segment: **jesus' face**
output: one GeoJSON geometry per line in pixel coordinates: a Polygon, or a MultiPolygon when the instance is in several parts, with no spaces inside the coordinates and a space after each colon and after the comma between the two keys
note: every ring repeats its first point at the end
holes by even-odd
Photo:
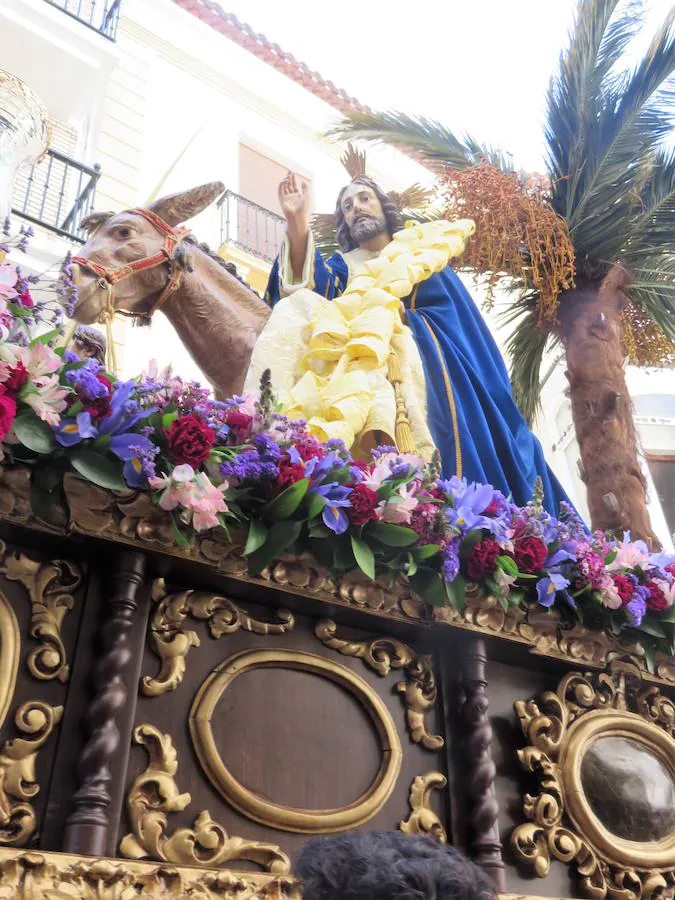
{"type": "Polygon", "coordinates": [[[344,191],[341,201],[341,209],[351,236],[356,244],[360,246],[364,243],[386,232],[387,226],[381,203],[373,190],[369,186],[357,183],[351,183],[344,191]]]}

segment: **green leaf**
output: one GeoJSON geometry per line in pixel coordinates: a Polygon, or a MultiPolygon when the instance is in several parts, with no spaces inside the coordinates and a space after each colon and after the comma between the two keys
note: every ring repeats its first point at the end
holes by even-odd
{"type": "Polygon", "coordinates": [[[13,426],[14,433],[23,445],[34,452],[40,454],[49,454],[54,446],[54,438],[52,430],[47,423],[43,422],[31,408],[22,410],[15,418],[13,426]]]}
{"type": "Polygon", "coordinates": [[[289,487],[262,508],[260,514],[266,517],[277,519],[286,519],[292,515],[298,508],[306,494],[309,486],[309,479],[302,479],[289,487]]]}
{"type": "Polygon", "coordinates": [[[428,544],[413,549],[412,552],[415,558],[420,561],[434,556],[440,552],[441,548],[439,544],[428,544]]]}
{"type": "Polygon", "coordinates": [[[654,621],[644,620],[638,628],[640,631],[658,638],[665,638],[665,633],[662,627],[654,621]]]}
{"type": "Polygon", "coordinates": [[[466,535],[462,540],[459,549],[459,555],[462,559],[466,559],[471,553],[473,549],[483,538],[482,530],[473,530],[466,534],[466,535]]]}
{"type": "Polygon", "coordinates": [[[675,603],[668,610],[664,612],[659,615],[659,622],[675,623],[675,603]]]}
{"type": "Polygon", "coordinates": [[[60,336],[61,333],[59,329],[54,329],[36,337],[30,342],[29,346],[31,349],[39,344],[48,345],[54,339],[60,336]]]}
{"type": "Polygon", "coordinates": [[[309,524],[309,536],[312,538],[323,539],[329,537],[333,534],[322,521],[317,522],[313,522],[309,524]]]}
{"type": "Polygon", "coordinates": [[[127,486],[122,476],[120,464],[92,450],[86,449],[79,449],[69,455],[70,461],[74,469],[85,479],[105,489],[120,491],[126,490],[127,486]]]}
{"type": "Polygon", "coordinates": [[[451,606],[460,612],[465,607],[466,586],[466,579],[459,573],[452,582],[444,582],[444,587],[446,596],[451,606]]]}
{"type": "Polygon", "coordinates": [[[263,546],[267,537],[268,529],[264,523],[257,519],[251,519],[248,532],[246,544],[243,553],[244,556],[249,556],[263,546]]]}
{"type": "Polygon", "coordinates": [[[523,601],[525,597],[525,591],[511,588],[508,595],[509,606],[514,607],[520,606],[523,601]]]}
{"type": "Polygon", "coordinates": [[[375,581],[375,561],[373,551],[364,540],[354,535],[351,535],[351,544],[355,559],[359,567],[371,580],[375,581]]]}
{"type": "Polygon", "coordinates": [[[310,492],[307,497],[307,516],[309,519],[313,519],[320,515],[326,504],[326,498],[318,494],[310,492]]]}
{"type": "Polygon", "coordinates": [[[264,545],[248,557],[249,563],[249,572],[253,575],[257,575],[272,561],[287,550],[290,546],[299,536],[303,526],[303,522],[297,521],[283,521],[274,523],[269,530],[264,545]]]}
{"type": "Polygon", "coordinates": [[[407,574],[409,578],[415,575],[418,569],[418,565],[413,553],[409,552],[407,555],[407,574]]]}
{"type": "Polygon", "coordinates": [[[416,542],[419,538],[418,534],[410,528],[398,525],[380,522],[372,522],[367,528],[368,535],[378,540],[385,545],[393,547],[403,547],[408,546],[416,542]]]}
{"type": "Polygon", "coordinates": [[[609,565],[616,559],[617,555],[617,550],[611,550],[604,559],[605,565],[609,565]]]}
{"type": "Polygon", "coordinates": [[[190,545],[189,541],[181,531],[177,524],[173,512],[170,516],[172,534],[177,545],[180,549],[185,550],[189,549],[190,545]]]}
{"type": "Polygon", "coordinates": [[[168,431],[173,421],[175,421],[178,417],[178,412],[169,412],[171,413],[166,413],[161,416],[161,426],[162,430],[168,431]]]}
{"type": "Polygon", "coordinates": [[[446,601],[446,590],[443,581],[439,575],[429,568],[421,567],[415,575],[410,580],[411,585],[415,591],[427,604],[438,607],[444,606],[446,601]]]}
{"type": "Polygon", "coordinates": [[[518,569],[517,565],[512,557],[505,555],[501,555],[496,558],[496,564],[505,572],[509,575],[516,576],[518,575],[518,569]]]}

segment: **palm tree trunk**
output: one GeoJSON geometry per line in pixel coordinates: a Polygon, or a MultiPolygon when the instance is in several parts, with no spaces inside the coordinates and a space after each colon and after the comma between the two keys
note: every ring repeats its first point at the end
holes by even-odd
{"type": "Polygon", "coordinates": [[[580,450],[583,480],[587,486],[588,502],[593,527],[613,532],[630,531],[633,539],[642,539],[657,547],[659,542],[652,530],[646,506],[646,485],[638,460],[638,446],[632,406],[625,379],[620,339],[620,313],[626,302],[622,293],[610,287],[597,288],[579,288],[562,294],[560,306],[560,321],[565,349],[573,421],[580,450]]]}

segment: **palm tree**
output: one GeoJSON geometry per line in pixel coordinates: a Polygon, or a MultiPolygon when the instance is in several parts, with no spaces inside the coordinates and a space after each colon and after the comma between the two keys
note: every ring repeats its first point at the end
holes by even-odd
{"type": "MultiPolygon", "coordinates": [[[[547,101],[548,189],[539,195],[540,206],[564,225],[572,250],[573,278],[561,277],[553,297],[553,315],[543,294],[532,257],[533,237],[525,228],[518,261],[506,256],[493,276],[512,275],[519,292],[504,314],[514,328],[508,343],[514,396],[530,422],[538,409],[541,387],[540,370],[545,351],[560,343],[565,355],[570,398],[593,526],[613,531],[631,530],[634,535],[655,541],[648,518],[631,403],[624,376],[624,359],[638,365],[675,366],[675,151],[666,147],[675,119],[675,10],[671,12],[637,65],[629,71],[625,64],[627,46],[642,27],[642,3],[616,0],[579,0],[572,34],[548,89],[547,101]]],[[[394,113],[353,115],[332,132],[342,138],[383,142],[403,149],[437,172],[439,187],[452,194],[454,177],[458,194],[448,208],[455,213],[458,205],[471,215],[471,199],[462,199],[462,174],[479,164],[487,174],[510,168],[499,152],[483,149],[474,139],[460,139],[437,122],[394,113]]],[[[528,191],[522,178],[518,183],[523,197],[528,191]]],[[[491,269],[483,258],[483,272],[491,269]]]]}

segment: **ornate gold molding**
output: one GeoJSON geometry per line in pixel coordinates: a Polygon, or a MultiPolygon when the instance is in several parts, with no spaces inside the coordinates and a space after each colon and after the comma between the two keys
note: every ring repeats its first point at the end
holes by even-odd
{"type": "Polygon", "coordinates": [[[393,719],[379,695],[365,680],[348,668],[325,657],[304,651],[285,649],[254,649],[235,654],[216,667],[197,692],[189,716],[189,724],[194,748],[205,772],[213,785],[230,805],[252,820],[276,829],[309,834],[329,833],[362,826],[377,814],[391,795],[400,771],[403,752],[393,719]],[[211,726],[211,719],[222,696],[235,678],[258,668],[282,668],[299,670],[329,679],[352,694],[368,713],[380,738],[381,762],[373,782],[363,795],[349,805],[335,809],[314,810],[298,809],[278,804],[247,789],[234,778],[222,761],[211,726]]]}
{"type": "Polygon", "coordinates": [[[437,751],[445,745],[441,735],[433,735],[428,732],[425,720],[426,713],[434,707],[437,696],[436,684],[430,657],[417,654],[411,647],[399,640],[387,637],[376,637],[360,641],[349,641],[336,637],[337,625],[332,619],[322,619],[315,625],[315,634],[324,645],[344,655],[360,658],[367,665],[381,676],[385,676],[393,669],[403,669],[407,680],[397,683],[396,690],[403,695],[407,724],[412,742],[419,743],[428,750],[437,751]]]}
{"type": "Polygon", "coordinates": [[[4,594],[0,590],[0,728],[3,724],[10,708],[14,694],[21,651],[21,638],[18,623],[12,607],[4,594]]]}
{"type": "Polygon", "coordinates": [[[133,832],[123,837],[119,847],[122,856],[133,859],[152,858],[181,865],[204,866],[218,866],[237,861],[253,862],[273,874],[287,874],[290,870],[290,860],[276,845],[229,836],[223,827],[213,821],[208,811],[199,812],[192,829],[180,828],[171,835],[167,835],[167,813],[184,811],[192,800],[189,793],[180,793],[174,777],[177,770],[177,755],[169,735],[162,733],[153,725],[139,725],[134,732],[134,741],[145,748],[149,758],[147,768],[134,780],[127,797],[127,806],[133,832]]]}
{"type": "Polygon", "coordinates": [[[233,872],[226,870],[201,870],[114,859],[94,859],[67,854],[0,850],[0,897],[9,900],[122,900],[155,900],[159,897],[176,900],[287,900],[301,900],[297,885],[291,877],[276,877],[250,872],[233,872]]]}
{"type": "Polygon", "coordinates": [[[543,693],[539,704],[533,699],[515,702],[515,709],[530,745],[517,753],[521,766],[539,780],[539,794],[525,794],[523,809],[528,822],[515,827],[510,841],[517,857],[530,866],[539,877],[546,877],[553,859],[576,866],[584,895],[594,898],[609,896],[631,900],[651,898],[660,892],[675,889],[675,829],[662,839],[651,841],[628,840],[608,830],[590,805],[581,776],[581,762],[593,741],[615,737],[629,740],[658,759],[675,784],[675,703],[652,686],[644,687],[640,671],[635,665],[614,661],[608,673],[569,672],[561,681],[556,691],[543,693]]]}
{"type": "Polygon", "coordinates": [[[0,751],[0,844],[23,847],[37,829],[37,815],[30,801],[39,793],[40,788],[36,781],[35,765],[38,752],[61,719],[63,708],[51,706],[39,701],[29,701],[19,707],[14,718],[18,730],[32,737],[7,740],[0,751]]]}
{"type": "Polygon", "coordinates": [[[8,580],[21,582],[28,593],[31,604],[30,635],[40,643],[28,653],[27,662],[29,670],[34,677],[43,681],[55,679],[65,683],[68,679],[69,671],[66,652],[60,635],[65,614],[73,608],[74,600],[72,594],[81,584],[82,576],[78,567],[73,562],[58,560],[42,563],[22,553],[7,555],[4,543],[0,542],[0,571],[8,580]]]}
{"type": "Polygon", "coordinates": [[[430,772],[423,775],[417,776],[412,782],[409,794],[410,816],[399,824],[400,830],[406,833],[428,835],[443,843],[447,843],[447,834],[440,819],[430,806],[431,792],[435,789],[440,790],[447,786],[447,778],[441,772],[430,772]]]}
{"type": "Polygon", "coordinates": [[[266,622],[254,618],[228,598],[212,592],[189,590],[177,592],[168,592],[163,579],[155,579],[151,596],[158,605],[151,622],[150,635],[153,648],[160,660],[160,670],[156,676],[144,676],[142,680],[142,692],[148,696],[157,696],[176,689],[182,681],[185,671],[185,659],[191,647],[199,646],[200,640],[196,632],[183,627],[188,616],[208,622],[211,635],[216,639],[226,634],[231,634],[240,629],[260,635],[281,634],[293,630],[295,622],[291,612],[280,608],[276,613],[278,622],[266,622]]]}
{"type": "Polygon", "coordinates": [[[558,614],[535,606],[503,610],[496,598],[482,595],[478,589],[469,586],[466,607],[461,613],[451,608],[430,609],[412,590],[403,576],[391,587],[384,577],[373,583],[357,571],[339,580],[334,578],[308,554],[297,557],[283,556],[254,577],[248,575],[247,561],[242,554],[246,535],[230,531],[230,541],[224,532],[207,533],[196,539],[192,547],[183,551],[175,545],[168,516],[143,493],[106,491],[69,473],[65,475],[64,488],[69,509],[56,509],[50,523],[39,522],[30,513],[30,471],[19,466],[0,470],[0,517],[6,520],[63,533],[69,531],[130,545],[140,549],[154,549],[203,564],[241,582],[313,598],[330,604],[353,607],[393,619],[449,626],[492,635],[518,644],[533,654],[602,670],[614,659],[627,659],[638,665],[645,680],[675,685],[675,657],[656,653],[654,672],[649,672],[641,644],[620,639],[608,633],[576,626],[572,629],[562,628],[558,614]]]}

